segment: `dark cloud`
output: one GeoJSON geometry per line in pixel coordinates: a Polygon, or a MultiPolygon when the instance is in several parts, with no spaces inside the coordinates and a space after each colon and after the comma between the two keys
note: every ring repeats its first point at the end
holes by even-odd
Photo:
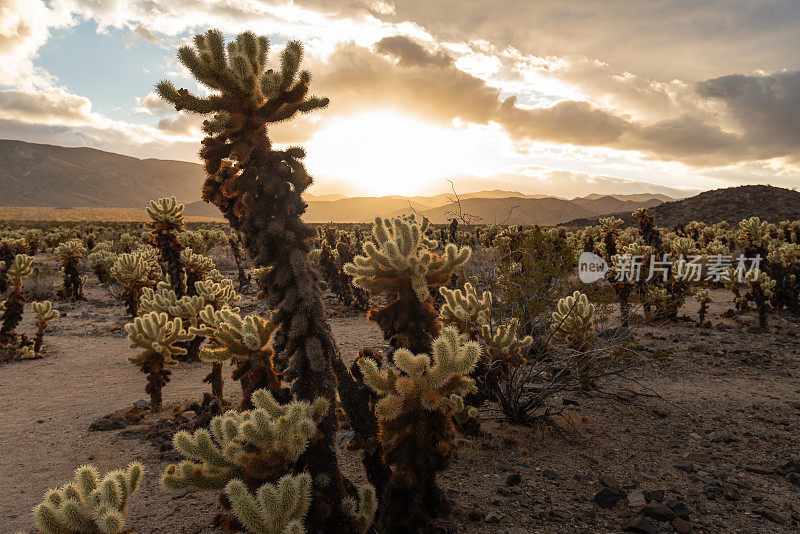
{"type": "Polygon", "coordinates": [[[399,35],[397,36],[387,37],[382,39],[375,44],[375,48],[377,52],[394,56],[398,59],[399,65],[404,66],[418,66],[425,67],[429,66],[438,67],[447,67],[452,66],[453,60],[450,56],[441,51],[434,53],[430,52],[418,43],[405,36],[399,35]]]}

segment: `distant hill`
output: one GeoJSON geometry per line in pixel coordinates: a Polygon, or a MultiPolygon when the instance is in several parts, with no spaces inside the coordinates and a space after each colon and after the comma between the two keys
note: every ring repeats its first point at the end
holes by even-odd
{"type": "MultiPolygon", "coordinates": [[[[718,189],[701,193],[685,199],[661,204],[648,210],[655,217],[656,225],[668,228],[686,224],[693,220],[711,224],[724,221],[734,224],[743,219],[755,216],[770,222],[800,219],[800,192],[788,189],[765,185],[747,185],[736,187],[718,189]]],[[[597,217],[575,219],[565,224],[571,226],[583,226],[597,223],[597,217]]],[[[626,210],[616,214],[629,224],[633,223],[632,210],[626,210]]]]}
{"type": "MultiPolygon", "coordinates": [[[[0,139],[0,192],[0,207],[19,208],[143,208],[151,199],[174,195],[186,205],[186,216],[222,219],[221,213],[213,206],[199,200],[205,174],[201,165],[187,162],[135,158],[88,148],[70,148],[0,139]]],[[[650,207],[670,198],[660,194],[612,195],[590,195],[570,200],[550,196],[502,190],[459,193],[463,211],[477,218],[477,222],[488,224],[492,223],[553,225],[578,218],[587,218],[619,211],[632,211],[643,205],[650,207]]],[[[437,223],[443,223],[454,216],[453,194],[407,197],[396,195],[377,197],[346,197],[340,194],[313,195],[307,193],[304,197],[309,206],[303,220],[309,222],[370,222],[377,216],[388,217],[409,212],[422,213],[437,223]]],[[[30,217],[35,213],[63,217],[85,217],[92,213],[103,213],[107,217],[106,211],[81,211],[70,214],[41,210],[18,213],[30,217]]]]}
{"type": "Polygon", "coordinates": [[[143,207],[150,199],[174,195],[182,202],[198,201],[205,174],[200,164],[176,161],[135,158],[88,148],[69,148],[0,139],[0,159],[3,163],[0,173],[0,204],[8,206],[91,207],[143,207]]]}

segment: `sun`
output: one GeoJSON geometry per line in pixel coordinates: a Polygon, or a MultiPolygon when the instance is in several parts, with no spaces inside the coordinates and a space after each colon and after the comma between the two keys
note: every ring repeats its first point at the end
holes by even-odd
{"type": "Polygon", "coordinates": [[[422,195],[442,191],[448,178],[457,174],[481,174],[486,171],[487,158],[481,156],[485,151],[485,136],[467,126],[439,126],[390,110],[378,110],[334,119],[323,129],[317,132],[306,145],[308,149],[306,164],[315,177],[319,190],[324,189],[326,180],[351,189],[337,192],[355,195],[422,195]]]}

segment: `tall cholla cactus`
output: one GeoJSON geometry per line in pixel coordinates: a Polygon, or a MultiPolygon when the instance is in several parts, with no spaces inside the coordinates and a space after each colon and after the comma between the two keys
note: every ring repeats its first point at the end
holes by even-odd
{"type": "Polygon", "coordinates": [[[589,303],[587,296],[579,291],[575,291],[572,295],[560,299],[557,305],[557,310],[552,313],[551,329],[555,331],[556,336],[565,340],[569,343],[570,347],[576,350],[584,350],[594,334],[594,323],[595,305],[589,303]]]}
{"type": "Polygon", "coordinates": [[[52,307],[51,301],[33,302],[32,307],[36,315],[36,326],[37,330],[33,349],[36,354],[40,354],[41,350],[44,334],[48,324],[53,320],[60,316],[60,312],[52,307]]]}
{"type": "Polygon", "coordinates": [[[770,301],[774,294],[774,290],[776,285],[776,281],[770,278],[764,271],[750,270],[745,274],[745,278],[749,286],[749,291],[743,296],[748,300],[754,302],[759,315],[759,326],[764,330],[767,326],[767,312],[773,308],[770,301]]]}
{"type": "Polygon", "coordinates": [[[194,253],[191,249],[185,248],[180,254],[180,260],[186,275],[186,290],[189,295],[196,294],[195,285],[198,282],[204,281],[207,275],[216,269],[214,262],[211,258],[194,253]]]}
{"type": "Polygon", "coordinates": [[[385,308],[369,310],[368,318],[378,324],[395,347],[402,347],[417,352],[429,351],[431,342],[440,330],[429,287],[438,287],[447,284],[455,270],[467,262],[471,254],[471,248],[447,244],[442,257],[432,251],[438,243],[424,236],[430,221],[425,217],[419,222],[414,215],[387,219],[375,218],[372,232],[373,241],[364,244],[365,256],[355,256],[354,262],[345,266],[345,271],[352,276],[354,284],[376,294],[382,293],[397,296],[385,308]]]}
{"type": "Polygon", "coordinates": [[[708,310],[708,306],[714,299],[710,296],[710,292],[708,288],[706,288],[697,291],[694,295],[694,299],[700,304],[700,308],[698,314],[698,326],[703,326],[706,324],[705,319],[708,310]]]}
{"type": "Polygon", "coordinates": [[[166,265],[173,289],[174,289],[179,298],[185,294],[184,279],[184,272],[180,257],[183,248],[177,237],[184,227],[183,211],[184,207],[174,196],[169,198],[160,198],[155,201],[151,200],[149,206],[145,208],[151,220],[148,224],[151,230],[151,239],[153,244],[160,252],[161,261],[166,265]]]}
{"type": "Polygon", "coordinates": [[[97,469],[90,465],[84,465],[76,470],[74,480],[58,489],[48,491],[43,502],[34,508],[34,517],[41,534],[119,534],[123,532],[128,504],[131,496],[138,490],[144,468],[140,462],[133,462],[124,470],[110,471],[101,481],[97,469]]]}
{"type": "Polygon", "coordinates": [[[285,397],[281,383],[282,375],[274,370],[273,365],[274,352],[269,343],[275,330],[274,324],[258,316],[250,315],[242,318],[237,311],[226,306],[218,310],[209,305],[199,314],[203,325],[191,330],[195,334],[209,336],[211,342],[200,351],[200,360],[212,363],[221,374],[222,364],[227,361],[236,366],[233,373],[233,379],[241,382],[243,397],[239,410],[252,409],[252,394],[259,389],[266,388],[271,394],[280,399],[285,397]]]}
{"type": "Polygon", "coordinates": [[[481,325],[488,323],[489,312],[492,304],[492,295],[489,291],[485,291],[479,296],[471,282],[465,282],[463,291],[459,289],[451,290],[444,286],[439,288],[439,292],[445,298],[445,303],[440,307],[439,314],[442,324],[455,326],[459,331],[472,339],[479,333],[481,325]]]}
{"type": "Polygon", "coordinates": [[[612,216],[605,218],[601,218],[599,222],[602,228],[602,233],[604,258],[609,261],[611,257],[617,254],[617,239],[624,221],[617,217],[612,216]]]}
{"type": "Polygon", "coordinates": [[[121,289],[120,296],[125,303],[127,312],[132,316],[136,316],[138,312],[139,302],[145,288],[151,287],[155,284],[154,275],[154,267],[145,255],[140,253],[125,253],[118,256],[110,271],[111,276],[120,283],[121,289]]]}
{"type": "Polygon", "coordinates": [[[768,222],[762,221],[757,217],[752,217],[748,219],[744,219],[739,222],[739,230],[736,237],[745,250],[745,255],[752,256],[756,254],[761,254],[764,258],[766,254],[767,230],[768,222]]]}
{"type": "Polygon", "coordinates": [[[25,296],[23,290],[24,279],[32,273],[33,258],[24,254],[17,254],[14,259],[8,267],[6,273],[8,280],[9,290],[4,305],[3,320],[2,327],[0,327],[0,343],[8,343],[15,340],[16,336],[15,330],[22,319],[24,302],[26,302],[25,296]]]}
{"type": "MultiPolygon", "coordinates": [[[[275,151],[267,134],[268,125],[327,106],[329,99],[309,96],[310,72],[300,70],[303,52],[300,42],[290,41],[281,52],[279,68],[267,69],[269,39],[247,31],[226,46],[220,31],[211,30],[194,38],[194,46],[180,47],[177,58],[210,92],[208,97],[197,96],[166,81],[157,84],[158,94],[177,109],[210,116],[202,125],[205,133],[200,154],[204,161],[207,176],[203,189],[203,199],[217,206],[238,233],[260,273],[257,283],[274,313],[272,319],[279,332],[275,337],[274,348],[288,364],[284,374],[292,381],[292,391],[301,400],[311,401],[320,395],[328,400],[331,408],[320,424],[320,437],[310,445],[304,456],[304,464],[315,480],[321,476],[329,481],[325,492],[314,492],[306,526],[311,532],[351,533],[355,522],[343,507],[347,491],[337,455],[336,436],[337,422],[333,408],[336,396],[337,378],[342,400],[355,431],[367,435],[376,423],[370,412],[354,413],[363,403],[358,388],[341,360],[325,316],[321,293],[308,257],[309,241],[315,232],[300,220],[306,208],[302,195],[313,181],[302,162],[306,152],[297,146],[275,151]]],[[[376,480],[374,469],[367,467],[368,478],[376,480]]]]}
{"type": "Polygon", "coordinates": [[[387,532],[426,532],[432,527],[431,518],[447,509],[445,498],[436,484],[436,474],[447,467],[452,456],[455,430],[451,416],[455,407],[451,399],[452,395],[462,395],[474,391],[474,381],[467,376],[474,369],[481,352],[479,345],[473,342],[462,343],[456,328],[446,327],[432,345],[432,355],[422,354],[415,355],[407,349],[398,349],[394,354],[394,361],[401,374],[389,369],[385,374],[379,370],[374,360],[362,357],[357,362],[365,383],[379,395],[380,399],[376,405],[385,462],[392,467],[392,474],[383,496],[384,506],[380,527],[387,532]]]}
{"type": "Polygon", "coordinates": [[[136,317],[133,322],[125,326],[132,348],[140,348],[145,349],[139,355],[128,358],[130,362],[138,366],[141,372],[147,375],[148,383],[145,390],[150,396],[150,408],[152,412],[158,412],[161,406],[162,398],[161,392],[164,385],[169,382],[170,371],[165,366],[177,364],[173,356],[186,353],[184,349],[175,344],[190,340],[193,336],[182,329],[181,319],[177,317],[171,321],[166,313],[151,312],[141,317],[136,317]]]}
{"type": "Polygon", "coordinates": [[[55,256],[62,265],[63,277],[63,286],[59,292],[61,298],[72,300],[85,300],[83,293],[83,286],[86,280],[81,278],[78,268],[81,260],[87,255],[87,249],[81,240],[74,239],[65,242],[57,246],[54,252],[55,256]]]}

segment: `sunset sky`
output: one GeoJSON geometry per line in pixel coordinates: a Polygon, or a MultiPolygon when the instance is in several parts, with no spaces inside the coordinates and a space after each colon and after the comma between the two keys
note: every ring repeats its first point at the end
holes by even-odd
{"type": "Polygon", "coordinates": [[[177,113],[154,96],[153,85],[164,77],[192,90],[198,88],[175,58],[175,49],[209,27],[221,28],[229,37],[247,29],[270,37],[274,55],[288,39],[300,39],[306,46],[305,67],[313,73],[312,93],[330,97],[331,107],[272,130],[274,142],[305,145],[309,154],[307,164],[317,181],[311,192],[355,195],[432,194],[448,191],[451,178],[459,191],[505,189],[570,197],[594,193],[613,193],[693,191],[749,183],[800,186],[800,1],[643,1],[462,0],[449,2],[430,0],[301,0],[293,2],[246,0],[0,0],[0,138],[72,146],[87,146],[133,156],[197,161],[202,118],[177,113]]]}

